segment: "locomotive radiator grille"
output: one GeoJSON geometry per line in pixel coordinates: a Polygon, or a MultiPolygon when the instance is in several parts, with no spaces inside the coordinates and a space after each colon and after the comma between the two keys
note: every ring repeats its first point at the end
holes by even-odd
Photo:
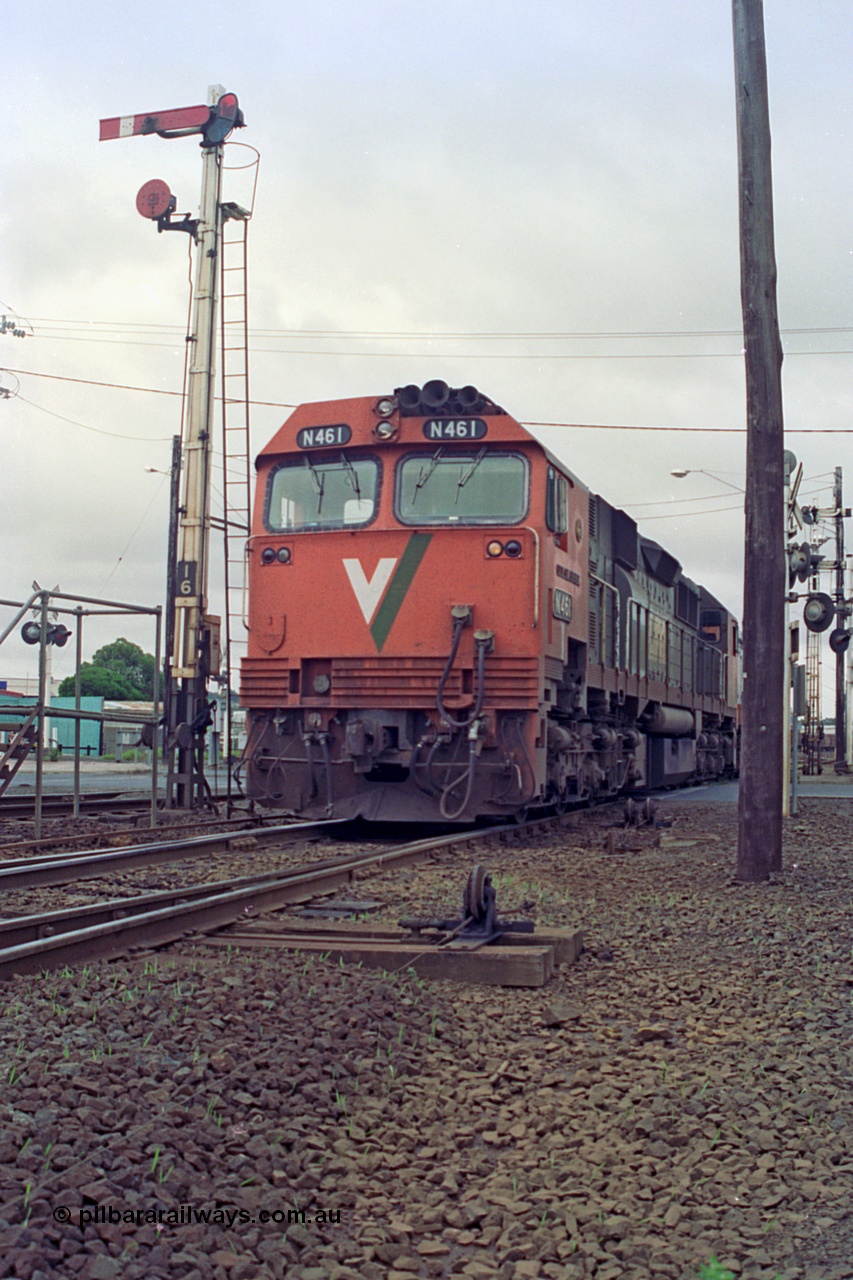
{"type": "MultiPolygon", "coordinates": [[[[434,706],[436,692],[445,664],[445,659],[416,657],[387,659],[366,657],[331,659],[331,703],[337,707],[422,709],[434,706]]],[[[492,655],[486,661],[485,706],[514,710],[537,708],[539,701],[539,660],[535,657],[505,657],[492,655]]],[[[291,662],[286,658],[245,658],[241,670],[241,700],[246,706],[271,708],[300,705],[300,696],[293,689],[291,662]]],[[[473,672],[463,667],[452,670],[445,687],[444,702],[450,708],[469,704],[471,700],[473,672]]],[[[304,701],[309,705],[327,705],[328,699],[308,698],[304,701]]]]}
{"type": "MultiPolygon", "coordinates": [[[[333,661],[332,678],[338,699],[359,706],[417,708],[432,705],[445,662],[437,658],[411,658],[386,661],[376,658],[338,659],[333,661]]],[[[539,666],[537,658],[491,656],[486,662],[485,685],[485,706],[520,709],[538,706],[539,666]]],[[[450,707],[470,703],[472,694],[471,669],[455,668],[448,679],[443,700],[450,707]]]]}
{"type": "Polygon", "coordinates": [[[275,708],[287,704],[288,698],[290,664],[288,658],[273,658],[256,659],[245,657],[241,662],[240,698],[244,705],[275,708]]]}

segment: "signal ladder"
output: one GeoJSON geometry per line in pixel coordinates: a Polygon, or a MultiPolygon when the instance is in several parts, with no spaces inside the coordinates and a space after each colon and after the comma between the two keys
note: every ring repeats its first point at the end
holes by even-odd
{"type": "Polygon", "coordinates": [[[222,229],[220,249],[220,321],[222,430],[223,508],[221,521],[213,517],[211,525],[221,525],[224,537],[224,591],[225,601],[224,638],[225,711],[223,725],[226,757],[229,761],[227,772],[228,810],[231,806],[232,678],[238,671],[237,650],[242,652],[247,628],[246,605],[246,545],[250,528],[250,477],[247,256],[248,212],[236,204],[222,203],[221,207],[222,229]]]}
{"type": "Polygon", "coordinates": [[[804,733],[804,758],[802,771],[804,775],[818,775],[822,773],[821,675],[821,634],[808,630],[807,635],[806,674],[807,684],[807,700],[804,733]]]}

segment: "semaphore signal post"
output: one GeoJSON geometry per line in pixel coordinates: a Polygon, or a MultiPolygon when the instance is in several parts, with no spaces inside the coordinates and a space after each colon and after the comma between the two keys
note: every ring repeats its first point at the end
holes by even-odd
{"type": "Polygon", "coordinates": [[[157,222],[159,231],[182,230],[192,235],[196,246],[192,323],[188,341],[186,414],[182,445],[183,485],[177,517],[176,540],[170,547],[170,598],[167,602],[165,728],[164,742],[167,767],[167,807],[189,808],[207,802],[208,790],[204,774],[205,734],[211,723],[212,706],[208,699],[208,678],[218,672],[219,620],[208,615],[210,503],[216,328],[222,215],[220,206],[223,145],[231,132],[244,124],[236,95],[213,85],[207,104],[153,113],[100,120],[101,141],[150,134],[171,139],[200,135],[203,167],[199,217],[171,221],[176,204],[165,182],[147,182],[136,199],[139,212],[157,222]]]}

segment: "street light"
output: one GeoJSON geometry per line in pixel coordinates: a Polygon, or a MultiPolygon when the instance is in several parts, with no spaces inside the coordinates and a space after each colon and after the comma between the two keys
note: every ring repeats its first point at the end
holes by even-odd
{"type": "Polygon", "coordinates": [[[691,474],[703,474],[714,480],[727,486],[740,494],[744,494],[745,490],[739,486],[735,485],[721,477],[704,469],[699,468],[693,469],[678,468],[671,471],[670,474],[675,478],[682,479],[691,474]]]}

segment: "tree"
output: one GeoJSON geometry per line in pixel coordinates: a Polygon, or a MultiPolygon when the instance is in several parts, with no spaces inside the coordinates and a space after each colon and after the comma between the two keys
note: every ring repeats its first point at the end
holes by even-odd
{"type": "MultiPolygon", "coordinates": [[[[138,645],[123,638],[101,647],[94,653],[92,661],[81,665],[81,693],[86,696],[95,696],[134,701],[148,701],[152,699],[155,664],[154,656],[143,651],[138,645]]],[[[60,686],[60,696],[73,696],[75,691],[75,678],[71,676],[63,680],[60,686]]]]}
{"type": "MultiPolygon", "coordinates": [[[[140,701],[139,691],[130,684],[127,680],[104,667],[90,663],[83,663],[80,670],[81,696],[92,696],[124,701],[140,701]]],[[[75,693],[75,676],[68,676],[59,685],[59,697],[73,697],[75,693]]]]}

